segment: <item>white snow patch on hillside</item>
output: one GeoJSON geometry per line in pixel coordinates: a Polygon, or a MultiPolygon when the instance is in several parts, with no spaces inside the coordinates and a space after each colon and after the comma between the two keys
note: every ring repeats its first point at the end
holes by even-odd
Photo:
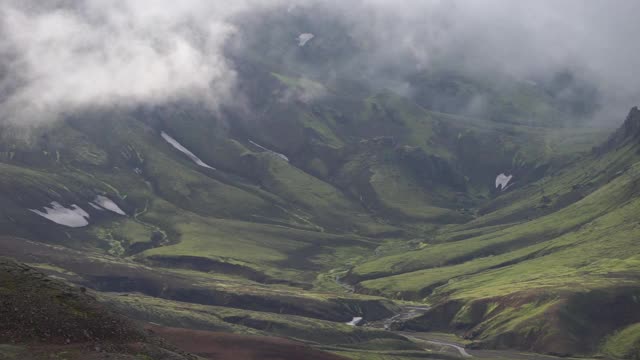
{"type": "Polygon", "coordinates": [[[50,207],[44,206],[44,212],[33,209],[28,210],[58,224],[69,227],[76,228],[87,226],[89,222],[90,215],[80,207],[74,204],[67,208],[54,201],[49,205],[50,207]]]}
{"type": "Polygon", "coordinates": [[[496,189],[500,189],[501,191],[505,191],[513,177],[513,175],[508,176],[503,173],[497,176],[495,181],[495,185],[496,189]]]}
{"type": "Polygon", "coordinates": [[[304,47],[307,43],[315,37],[315,35],[311,33],[303,33],[298,36],[298,44],[300,47],[304,47]]]}
{"type": "Polygon", "coordinates": [[[205,163],[198,157],[186,148],[179,143],[179,142],[163,131],[161,134],[162,138],[166,141],[176,149],[181,152],[188,156],[193,162],[202,167],[208,168],[214,170],[214,168],[205,163]]]}
{"type": "Polygon", "coordinates": [[[251,140],[249,140],[250,143],[259,148],[286,161],[289,162],[289,158],[283,154],[276,152],[265,147],[251,140]]]}
{"type": "Polygon", "coordinates": [[[101,211],[103,211],[106,210],[96,204],[92,202],[89,202],[89,205],[96,210],[101,211]]]}
{"type": "Polygon", "coordinates": [[[364,319],[361,317],[355,317],[349,322],[345,324],[352,326],[356,326],[364,319]]]}
{"type": "Polygon", "coordinates": [[[126,213],[114,202],[110,199],[104,196],[100,195],[98,195],[90,205],[96,204],[100,207],[120,215],[126,216],[126,213]]]}

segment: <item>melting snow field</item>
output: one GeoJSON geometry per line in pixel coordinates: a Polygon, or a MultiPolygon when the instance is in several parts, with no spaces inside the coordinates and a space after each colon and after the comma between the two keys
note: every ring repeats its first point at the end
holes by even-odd
{"type": "Polygon", "coordinates": [[[173,138],[163,131],[161,134],[162,138],[166,141],[176,149],[181,152],[188,156],[193,162],[202,167],[208,168],[214,170],[214,168],[205,163],[198,157],[186,148],[173,138]]]}
{"type": "Polygon", "coordinates": [[[105,209],[120,215],[126,216],[126,213],[114,202],[110,199],[102,195],[98,195],[90,205],[95,208],[99,210],[105,209]]]}
{"type": "Polygon", "coordinates": [[[355,317],[349,322],[345,324],[352,326],[356,326],[361,322],[363,318],[361,317],[355,317]]]}
{"type": "Polygon", "coordinates": [[[289,162],[289,158],[283,154],[273,151],[263,146],[262,146],[251,140],[249,140],[250,143],[259,148],[284,160],[288,162],[289,162]]]}
{"type": "Polygon", "coordinates": [[[41,216],[58,224],[69,227],[76,228],[87,226],[89,222],[90,215],[80,207],[74,204],[67,208],[56,202],[52,202],[49,207],[44,206],[45,212],[33,209],[28,209],[31,211],[41,216]]]}
{"type": "Polygon", "coordinates": [[[300,47],[304,47],[307,43],[315,37],[315,35],[311,33],[303,33],[298,36],[298,44],[300,47]]]}
{"type": "Polygon", "coordinates": [[[506,190],[510,182],[513,177],[513,175],[508,176],[503,173],[498,175],[495,181],[495,185],[496,189],[500,189],[502,191],[506,190]]]}

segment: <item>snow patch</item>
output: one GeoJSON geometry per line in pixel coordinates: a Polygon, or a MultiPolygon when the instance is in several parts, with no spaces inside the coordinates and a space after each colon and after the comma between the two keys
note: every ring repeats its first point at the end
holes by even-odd
{"type": "Polygon", "coordinates": [[[255,146],[261,149],[286,161],[289,162],[289,158],[283,154],[276,152],[258,144],[255,142],[251,140],[249,140],[250,143],[255,146]]]}
{"type": "Polygon", "coordinates": [[[354,317],[351,321],[346,323],[348,325],[352,326],[356,326],[364,319],[361,317],[354,317]]]}
{"type": "Polygon", "coordinates": [[[176,149],[181,152],[188,156],[194,163],[202,167],[214,170],[216,169],[205,163],[198,157],[182,145],[176,140],[163,131],[161,134],[162,138],[166,141],[176,149]]]}
{"type": "Polygon", "coordinates": [[[76,228],[83,227],[89,225],[89,221],[90,215],[80,207],[74,204],[67,208],[55,201],[50,203],[50,207],[44,206],[44,212],[33,209],[28,210],[32,212],[58,224],[69,227],[76,228]]]}
{"type": "Polygon", "coordinates": [[[103,211],[106,210],[96,204],[92,202],[89,202],[89,205],[96,210],[101,211],[103,211]]]}
{"type": "Polygon", "coordinates": [[[126,216],[126,213],[114,202],[110,199],[104,196],[100,195],[98,195],[90,205],[92,205],[97,204],[99,207],[123,216],[126,216]]]}
{"type": "Polygon", "coordinates": [[[315,37],[315,35],[311,33],[303,33],[299,35],[297,39],[298,40],[298,44],[300,47],[304,47],[307,43],[315,37]]]}
{"type": "Polygon", "coordinates": [[[496,189],[500,189],[502,191],[506,190],[508,188],[509,184],[513,177],[513,175],[506,176],[503,172],[496,177],[495,184],[496,189]]]}

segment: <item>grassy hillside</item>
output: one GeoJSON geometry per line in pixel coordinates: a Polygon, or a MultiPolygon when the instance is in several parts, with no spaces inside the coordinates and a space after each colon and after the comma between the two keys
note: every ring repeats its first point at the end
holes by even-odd
{"type": "Polygon", "coordinates": [[[417,330],[456,330],[475,342],[475,346],[504,348],[513,347],[561,354],[598,352],[606,336],[619,331],[604,344],[604,351],[619,357],[632,356],[634,349],[633,327],[625,328],[636,322],[640,254],[636,242],[640,229],[637,216],[640,210],[640,154],[638,150],[637,111],[632,110],[624,126],[607,142],[562,171],[545,177],[500,198],[485,207],[486,214],[466,224],[441,228],[431,240],[426,239],[413,251],[384,256],[362,263],[352,269],[348,278],[355,282],[360,291],[407,299],[426,301],[434,305],[432,311],[405,324],[407,328],[417,330]]]}
{"type": "Polygon", "coordinates": [[[636,359],[640,358],[640,328],[639,324],[634,324],[623,329],[608,338],[607,339],[603,347],[603,352],[607,355],[616,358],[636,359]]]}
{"type": "Polygon", "coordinates": [[[492,111],[510,108],[503,119],[466,112],[445,113],[438,107],[386,90],[320,79],[300,68],[285,68],[266,59],[262,62],[245,60],[239,68],[239,86],[247,91],[249,112],[226,108],[215,114],[200,104],[180,103],[153,108],[97,110],[70,117],[46,129],[36,130],[29,142],[2,140],[0,153],[0,253],[27,263],[50,275],[102,293],[97,297],[137,320],[160,324],[165,332],[183,342],[191,334],[208,340],[214,332],[283,337],[352,358],[408,359],[457,357],[459,353],[452,344],[406,338],[396,330],[456,332],[476,348],[514,348],[560,354],[606,354],[628,358],[634,352],[640,254],[637,250],[640,173],[636,116],[633,111],[625,125],[608,139],[607,129],[554,127],[538,118],[562,116],[564,110],[545,91],[522,84],[508,84],[509,96],[476,84],[494,96],[492,111]],[[494,182],[500,173],[514,176],[507,189],[497,189],[494,182]],[[360,328],[345,324],[361,317],[360,328]]]}

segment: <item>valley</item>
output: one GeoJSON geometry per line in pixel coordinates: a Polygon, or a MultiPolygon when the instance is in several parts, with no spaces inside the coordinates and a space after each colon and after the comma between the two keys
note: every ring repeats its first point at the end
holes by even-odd
{"type": "MultiPolygon", "coordinates": [[[[623,327],[633,319],[616,320],[615,309],[632,307],[636,286],[634,235],[638,225],[630,221],[637,212],[637,137],[627,131],[638,120],[634,109],[622,128],[591,152],[564,150],[572,162],[543,165],[546,171],[535,176],[538,166],[523,162],[508,189],[493,189],[493,179],[487,175],[484,193],[469,179],[465,186],[432,178],[427,186],[418,183],[431,173],[414,174],[403,162],[416,162],[450,172],[452,180],[462,168],[448,168],[447,161],[421,154],[387,137],[360,142],[332,162],[333,176],[310,175],[303,160],[309,156],[328,166],[333,155],[304,154],[278,149],[291,155],[290,162],[261,148],[251,151],[237,140],[219,139],[221,149],[211,152],[184,137],[179,141],[184,152],[154,135],[153,124],[114,123],[127,128],[120,140],[113,139],[78,158],[76,146],[36,153],[17,150],[2,166],[6,203],[0,252],[56,278],[97,291],[99,300],[127,316],[156,326],[290,338],[349,358],[412,359],[429,357],[546,358],[505,349],[510,348],[560,355],[587,355],[599,350],[560,335],[546,341],[543,333],[561,331],[602,339],[604,327],[562,318],[583,307],[611,307],[611,329],[623,327]],[[50,203],[60,208],[84,221],[70,223],[46,217],[39,209],[50,203]],[[566,168],[555,176],[543,175],[551,166],[566,168]],[[102,154],[103,161],[96,164],[94,152],[102,154]],[[417,191],[424,198],[415,203],[417,191]],[[456,334],[442,338],[441,332],[456,334]],[[602,243],[602,237],[616,238],[602,243]]],[[[76,133],[76,140],[100,144],[92,129],[77,128],[71,122],[48,135],[48,143],[64,132],[76,133]]],[[[176,135],[190,122],[182,120],[171,124],[176,135]]]]}
{"type": "MultiPolygon", "coordinates": [[[[112,9],[99,1],[77,9],[69,2],[14,4],[0,3],[0,30],[24,24],[39,45],[31,52],[0,38],[0,359],[66,359],[196,360],[201,359],[346,360],[491,359],[495,360],[640,359],[640,109],[626,105],[636,81],[626,74],[624,87],[588,66],[558,66],[567,56],[526,55],[537,64],[505,64],[502,43],[478,52],[475,35],[454,42],[457,50],[449,53],[440,38],[473,29],[475,22],[440,19],[449,11],[457,14],[469,5],[440,9],[431,16],[392,21],[372,3],[352,4],[367,10],[352,20],[337,3],[207,5],[197,0],[173,10],[185,17],[173,22],[171,7],[124,2],[112,9]],[[48,57],[60,54],[62,79],[32,64],[42,46],[48,57]],[[425,22],[440,29],[423,40],[440,44],[425,50],[411,29],[425,29],[425,22]],[[114,56],[114,64],[99,67],[95,62],[114,56]],[[31,18],[45,21],[40,27],[28,25],[31,18]],[[495,52],[491,58],[477,59],[478,53],[495,52]],[[66,42],[72,43],[71,57],[64,54],[66,42]],[[107,33],[106,41],[90,41],[107,33]],[[132,48],[122,43],[137,38],[132,48]]],[[[501,17],[495,36],[507,37],[511,16],[501,17]]],[[[636,58],[626,53],[602,55],[599,47],[594,56],[636,58]]],[[[11,41],[19,43],[32,41],[26,36],[11,41]]],[[[517,44],[538,41],[534,35],[517,44]]]]}

